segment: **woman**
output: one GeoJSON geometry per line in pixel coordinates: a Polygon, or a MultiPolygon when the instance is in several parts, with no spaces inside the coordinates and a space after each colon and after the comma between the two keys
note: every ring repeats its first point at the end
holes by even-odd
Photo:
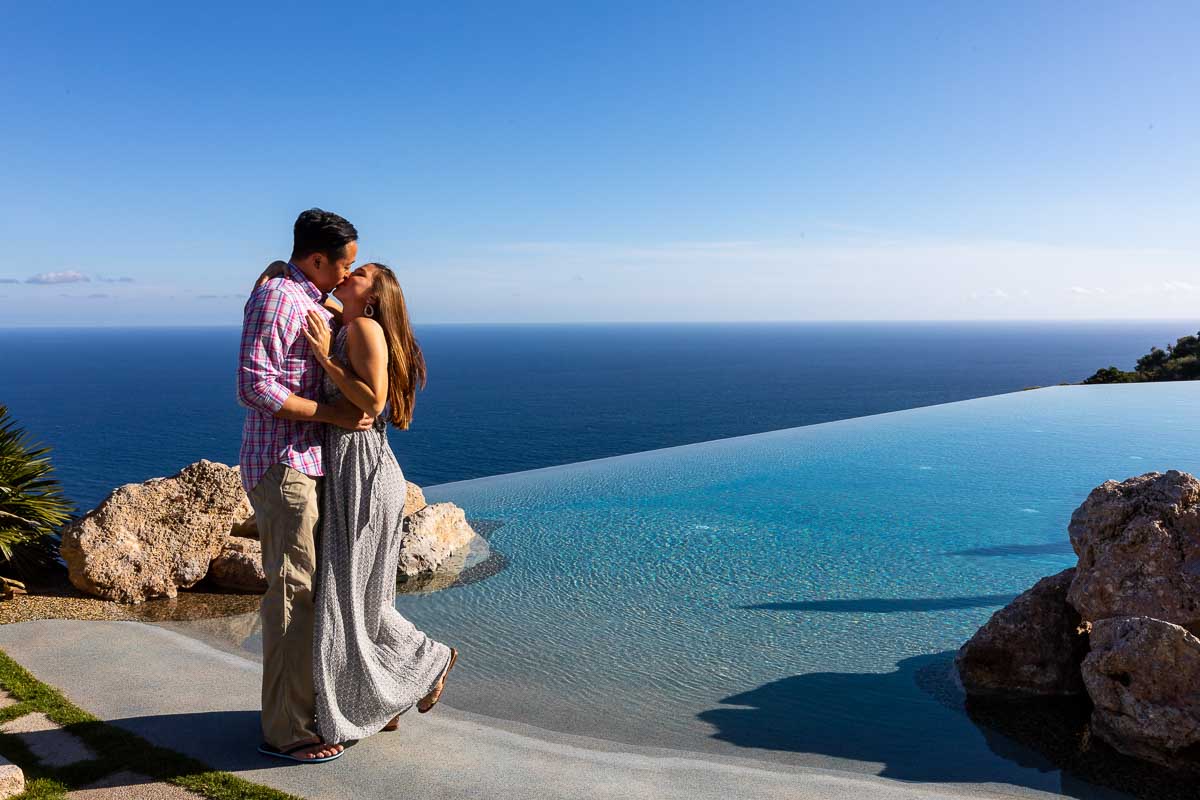
{"type": "Polygon", "coordinates": [[[314,656],[315,702],[318,732],[325,742],[344,742],[396,727],[399,715],[415,704],[422,714],[437,704],[458,652],[421,632],[394,608],[406,482],[387,440],[385,418],[399,429],[407,429],[412,419],[416,390],[426,381],[423,356],[410,327],[403,294],[393,271],[382,264],[366,264],[352,272],[333,293],[343,306],[342,325],[335,339],[321,314],[311,310],[305,335],[325,372],[324,391],[331,402],[341,395],[377,419],[372,430],[353,431],[327,426],[323,448],[324,470],[322,525],[315,607],[314,656]]]}

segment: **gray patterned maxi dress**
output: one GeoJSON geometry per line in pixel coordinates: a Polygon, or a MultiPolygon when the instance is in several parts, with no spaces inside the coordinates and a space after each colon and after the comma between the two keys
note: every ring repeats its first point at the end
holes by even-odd
{"type": "MultiPolygon", "coordinates": [[[[400,712],[431,691],[449,662],[450,648],[431,639],[394,608],[406,482],[387,440],[385,416],[379,417],[370,431],[350,431],[327,424],[323,450],[325,472],[315,609],[314,652],[314,681],[317,730],[326,742],[339,743],[373,734],[400,712]]],[[[350,364],[345,355],[345,328],[337,334],[333,350],[343,364],[350,364]]],[[[328,400],[341,394],[326,374],[323,390],[328,400]]]]}

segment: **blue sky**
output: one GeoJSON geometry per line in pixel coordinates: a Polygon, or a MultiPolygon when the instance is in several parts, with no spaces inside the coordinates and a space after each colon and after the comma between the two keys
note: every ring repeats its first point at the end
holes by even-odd
{"type": "Polygon", "coordinates": [[[294,215],[312,205],[338,211],[359,226],[362,257],[397,267],[416,322],[611,320],[1193,318],[1200,293],[1200,53],[1194,45],[1200,10],[1194,3],[652,3],[304,4],[40,3],[7,3],[0,38],[0,98],[7,113],[0,131],[0,295],[10,324],[237,324],[248,284],[268,260],[288,254],[294,215]]]}

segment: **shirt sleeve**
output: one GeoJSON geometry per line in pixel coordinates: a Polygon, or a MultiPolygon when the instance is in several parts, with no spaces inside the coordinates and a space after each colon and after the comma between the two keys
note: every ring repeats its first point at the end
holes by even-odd
{"type": "Polygon", "coordinates": [[[290,299],[275,281],[270,281],[251,295],[245,307],[242,335],[239,351],[239,363],[237,387],[239,404],[272,415],[278,411],[292,392],[279,382],[283,373],[288,344],[294,337],[294,322],[290,299]]]}

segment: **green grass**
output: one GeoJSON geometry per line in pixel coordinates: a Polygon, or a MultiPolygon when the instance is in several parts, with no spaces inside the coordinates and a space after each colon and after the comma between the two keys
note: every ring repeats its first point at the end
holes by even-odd
{"type": "Polygon", "coordinates": [[[139,736],[101,721],[74,705],[55,689],[40,681],[0,650],[0,683],[19,703],[0,710],[0,724],[32,712],[41,712],[87,744],[97,755],[96,759],[58,768],[41,765],[17,735],[0,734],[0,755],[21,766],[26,776],[27,788],[16,800],[60,800],[69,791],[81,788],[113,772],[127,770],[176,785],[213,800],[302,800],[293,795],[246,781],[226,772],[216,771],[194,759],[154,745],[139,736]]]}

